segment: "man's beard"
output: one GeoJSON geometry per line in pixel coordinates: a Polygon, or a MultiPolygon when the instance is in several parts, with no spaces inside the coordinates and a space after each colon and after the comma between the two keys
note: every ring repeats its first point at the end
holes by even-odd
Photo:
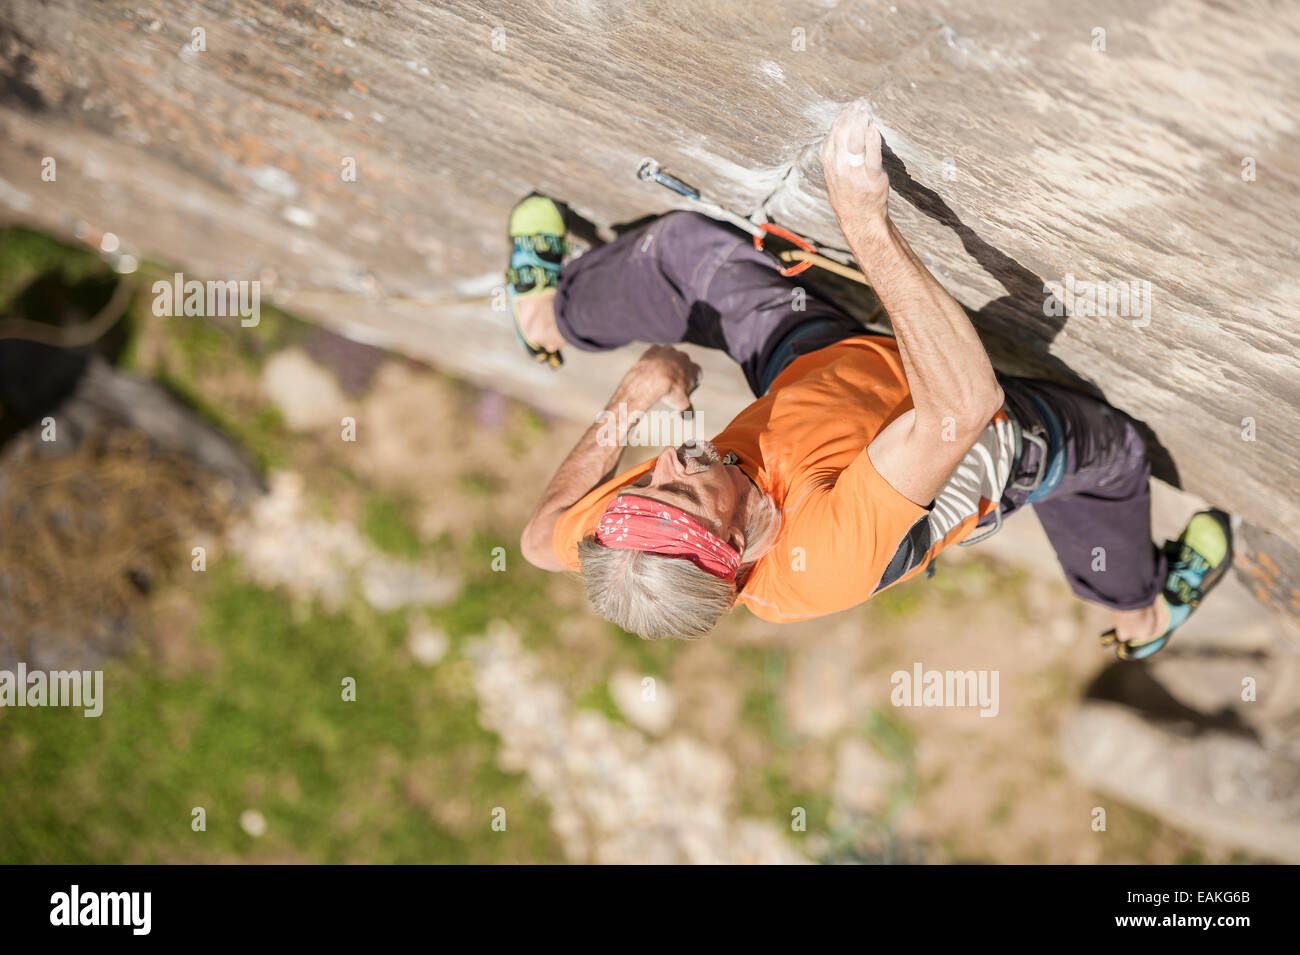
{"type": "Polygon", "coordinates": [[[721,455],[711,441],[701,439],[693,439],[678,447],[676,453],[679,461],[689,474],[695,474],[706,470],[721,461],[721,455]]]}

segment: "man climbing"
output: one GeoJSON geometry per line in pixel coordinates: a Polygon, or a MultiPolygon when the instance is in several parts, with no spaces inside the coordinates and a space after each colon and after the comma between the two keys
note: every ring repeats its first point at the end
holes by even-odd
{"type": "Polygon", "coordinates": [[[648,638],[702,636],[738,601],[773,623],[803,620],[840,611],[922,571],[943,548],[995,532],[1004,517],[1032,503],[1076,595],[1114,610],[1114,628],[1101,637],[1127,659],[1156,653],[1221,577],[1231,561],[1230,529],[1220,511],[1197,513],[1178,541],[1157,549],[1150,539],[1149,465],[1142,438],[1129,417],[1097,400],[1050,383],[998,376],[965,312],[920,262],[888,215],[889,180],[881,164],[880,137],[864,105],[844,109],[828,133],[821,155],[830,201],[849,246],[890,318],[895,337],[871,334],[832,303],[805,291],[798,309],[793,284],[742,233],[697,213],[676,212],[658,218],[562,267],[564,219],[552,201],[533,195],[517,206],[511,218],[512,260],[508,276],[519,339],[535,358],[559,368],[562,345],[605,351],[635,340],[655,343],[627,373],[606,408],[615,414],[587,431],[553,477],[520,539],[525,558],[542,569],[579,571],[595,609],[624,628],[648,638]],[[690,442],[613,478],[626,436],[609,441],[607,421],[625,424],[660,401],[685,412],[701,369],[673,345],[682,341],[723,349],[739,363],[757,399],[711,441],[690,442]]]}

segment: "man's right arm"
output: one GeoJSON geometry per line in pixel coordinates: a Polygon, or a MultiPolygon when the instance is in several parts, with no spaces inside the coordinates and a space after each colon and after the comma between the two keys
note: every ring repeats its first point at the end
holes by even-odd
{"type": "Polygon", "coordinates": [[[553,541],[556,525],[565,511],[614,474],[630,430],[641,416],[661,400],[682,412],[690,407],[689,395],[698,383],[701,371],[685,352],[668,346],[651,346],[626,374],[605,408],[607,415],[601,415],[573,448],[552,479],[521,535],[520,544],[523,557],[543,570],[560,571],[566,569],[554,550],[553,541]],[[616,432],[611,436],[610,421],[614,422],[616,432]]]}

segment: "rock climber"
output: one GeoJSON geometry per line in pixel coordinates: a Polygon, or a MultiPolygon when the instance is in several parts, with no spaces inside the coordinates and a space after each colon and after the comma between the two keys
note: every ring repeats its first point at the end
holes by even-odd
{"type": "Polygon", "coordinates": [[[891,321],[893,336],[871,333],[834,304],[796,285],[740,231],[697,212],[665,214],[566,264],[565,218],[553,200],[535,193],[516,206],[509,222],[512,256],[507,278],[518,339],[536,360],[560,367],[562,346],[600,352],[635,341],[654,343],[625,374],[601,417],[563,461],[520,536],[523,555],[540,569],[579,571],[592,604],[607,619],[648,639],[706,634],[738,602],[767,622],[797,622],[844,610],[924,571],[943,548],[994,533],[1006,516],[1032,504],[1075,594],[1113,610],[1115,624],[1101,638],[1124,658],[1145,658],[1160,649],[1222,576],[1232,560],[1230,525],[1220,511],[1194,514],[1178,540],[1158,548],[1150,537],[1149,463],[1145,443],[1131,418],[1101,401],[1053,383],[998,375],[965,311],[922,264],[888,214],[889,178],[882,165],[880,135],[865,104],[847,106],[829,130],[820,155],[829,197],[845,240],[891,321]],[[676,342],[723,349],[740,365],[756,399],[711,441],[691,441],[614,477],[628,427],[660,401],[685,413],[702,371],[676,342]],[[608,421],[623,422],[611,440],[608,421]]]}

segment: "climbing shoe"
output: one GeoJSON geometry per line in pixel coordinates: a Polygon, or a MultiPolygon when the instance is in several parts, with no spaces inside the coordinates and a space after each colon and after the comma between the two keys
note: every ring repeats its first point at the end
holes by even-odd
{"type": "Polygon", "coordinates": [[[1125,660],[1138,660],[1150,657],[1166,645],[1175,629],[1187,620],[1204,598],[1222,578],[1231,565],[1233,555],[1230,524],[1227,515],[1217,510],[1197,512],[1191,519],[1177,541],[1165,542],[1168,573],[1161,597],[1169,611],[1169,624],[1161,634],[1141,643],[1119,641],[1114,628],[1101,635],[1102,646],[1114,646],[1118,657],[1125,660]]]}
{"type": "Polygon", "coordinates": [[[508,231],[512,249],[509,266],[506,271],[506,282],[517,338],[526,351],[537,361],[557,369],[564,363],[561,354],[536,345],[527,338],[520,327],[518,305],[519,301],[556,287],[563,257],[568,249],[564,217],[558,205],[552,199],[533,192],[519,202],[511,212],[508,231]]]}

